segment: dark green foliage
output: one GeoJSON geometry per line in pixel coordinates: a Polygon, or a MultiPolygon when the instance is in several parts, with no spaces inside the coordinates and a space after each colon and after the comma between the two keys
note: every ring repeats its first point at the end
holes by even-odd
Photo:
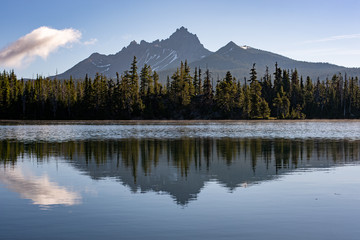
{"type": "Polygon", "coordinates": [[[140,78],[140,95],[143,100],[145,97],[154,93],[153,76],[151,75],[152,71],[151,72],[151,67],[146,64],[145,64],[143,68],[141,69],[140,78]]]}
{"type": "Polygon", "coordinates": [[[250,118],[255,119],[269,118],[270,116],[270,110],[266,101],[261,95],[262,93],[262,89],[261,85],[257,79],[257,73],[255,67],[255,63],[254,63],[250,73],[250,82],[251,80],[250,87],[250,118]]]}
{"type": "Polygon", "coordinates": [[[96,74],[93,80],[86,75],[84,80],[61,80],[45,78],[38,76],[33,80],[18,80],[14,71],[0,73],[0,119],[246,119],[289,118],[293,119],[314,118],[360,118],[360,89],[358,77],[351,77],[336,75],[325,81],[318,80],[314,83],[308,76],[304,84],[303,79],[296,70],[281,70],[277,63],[273,82],[267,68],[261,82],[257,78],[255,63],[250,71],[250,84],[245,81],[243,86],[228,71],[224,80],[219,80],[216,86],[212,86],[212,81],[211,73],[207,69],[202,77],[201,69],[195,69],[193,76],[186,61],[180,65],[164,87],[159,81],[159,76],[156,72],[152,72],[150,66],[144,65],[139,74],[135,56],[129,70],[120,75],[117,73],[115,80],[109,79],[104,75],[96,74]]]}
{"type": "Polygon", "coordinates": [[[238,91],[237,85],[230,72],[227,72],[225,79],[217,83],[216,90],[215,100],[218,108],[226,118],[231,117],[236,114],[235,110],[239,107],[239,103],[236,101],[237,89],[238,91]]]}
{"type": "Polygon", "coordinates": [[[277,94],[276,98],[274,98],[273,102],[274,102],[273,104],[276,109],[276,117],[280,119],[284,119],[289,117],[289,114],[290,102],[284,91],[282,85],[280,89],[280,90],[277,94]]]}

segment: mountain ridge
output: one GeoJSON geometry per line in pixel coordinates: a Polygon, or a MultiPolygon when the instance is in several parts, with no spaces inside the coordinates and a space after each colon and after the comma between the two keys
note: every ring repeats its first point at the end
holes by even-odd
{"type": "Polygon", "coordinates": [[[163,71],[161,70],[176,68],[184,58],[190,61],[195,61],[212,53],[202,45],[196,35],[191,33],[186,28],[182,27],[174,32],[169,38],[161,40],[156,40],[152,42],[147,42],[143,40],[138,43],[135,41],[131,41],[129,45],[118,52],[114,54],[105,55],[97,53],[94,53],[71,68],[63,73],[57,76],[59,79],[72,77],[75,78],[82,78],[87,74],[92,77],[97,73],[103,74],[111,77],[115,77],[117,72],[121,73],[129,68],[129,66],[134,56],[137,56],[138,66],[142,67],[145,64],[150,65],[154,71],[163,71]]]}
{"type": "Polygon", "coordinates": [[[360,76],[360,68],[348,68],[329,63],[309,62],[292,59],[282,55],[254,48],[246,45],[240,46],[232,41],[230,41],[224,46],[214,52],[208,51],[200,41],[196,34],[190,33],[186,27],[180,27],[166,39],[158,40],[151,42],[147,42],[143,40],[138,43],[132,40],[129,45],[122,48],[118,53],[106,55],[95,52],[63,73],[57,76],[52,76],[61,79],[67,79],[71,76],[76,79],[83,79],[87,73],[91,77],[97,73],[106,75],[107,77],[114,78],[117,72],[121,74],[128,69],[135,55],[137,58],[139,69],[145,64],[150,65],[153,71],[157,71],[160,76],[160,82],[164,83],[167,76],[171,76],[181,62],[187,60],[190,67],[209,68],[213,75],[223,77],[227,71],[231,71],[234,76],[240,79],[248,76],[253,63],[256,63],[258,76],[262,77],[267,66],[272,74],[276,62],[280,68],[287,69],[297,69],[300,74],[304,76],[310,76],[314,81],[318,78],[324,80],[334,74],[342,73],[354,76],[360,76]]]}

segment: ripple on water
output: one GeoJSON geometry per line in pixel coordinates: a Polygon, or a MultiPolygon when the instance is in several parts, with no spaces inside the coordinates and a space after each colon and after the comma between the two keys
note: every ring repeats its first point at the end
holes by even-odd
{"type": "Polygon", "coordinates": [[[55,125],[6,125],[0,126],[0,138],[4,140],[7,139],[15,139],[19,141],[45,141],[56,142],[76,140],[103,140],[133,138],[157,138],[161,139],[184,138],[193,138],[197,137],[204,138],[260,138],[309,139],[339,139],[360,140],[360,121],[342,121],[233,121],[229,122],[219,121],[196,122],[190,121],[186,124],[186,121],[176,122],[152,123],[148,124],[132,122],[134,124],[104,125],[59,124],[55,125]]]}

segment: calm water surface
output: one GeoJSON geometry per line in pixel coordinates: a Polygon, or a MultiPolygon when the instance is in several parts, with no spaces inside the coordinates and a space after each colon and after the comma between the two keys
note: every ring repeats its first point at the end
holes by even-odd
{"type": "Polygon", "coordinates": [[[0,239],[360,239],[358,223],[360,211],[360,121],[242,122],[194,122],[141,124],[105,125],[59,124],[49,125],[0,125],[0,239]]]}

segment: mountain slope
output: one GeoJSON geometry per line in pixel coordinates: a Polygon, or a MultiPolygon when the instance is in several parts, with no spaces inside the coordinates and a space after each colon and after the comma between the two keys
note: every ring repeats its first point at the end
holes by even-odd
{"type": "Polygon", "coordinates": [[[110,77],[115,77],[117,72],[121,73],[129,68],[130,65],[134,56],[137,56],[138,66],[141,67],[145,64],[150,65],[153,70],[160,71],[175,68],[180,65],[180,62],[187,60],[190,62],[198,60],[211,54],[211,52],[202,45],[196,35],[189,33],[187,29],[183,27],[181,27],[167,39],[163,40],[159,40],[149,43],[141,40],[140,45],[133,40],[130,45],[113,55],[104,55],[97,53],[92,54],[91,56],[75,65],[75,66],[63,73],[57,76],[60,80],[71,77],[76,78],[84,78],[85,75],[93,76],[97,73],[104,74],[110,77]]]}
{"type": "Polygon", "coordinates": [[[314,63],[298,61],[273,53],[245,46],[241,47],[230,41],[228,44],[212,54],[200,60],[192,62],[189,66],[194,67],[199,67],[204,68],[208,67],[214,75],[224,76],[227,71],[231,71],[231,73],[239,79],[249,76],[249,73],[253,63],[255,63],[259,78],[264,75],[267,65],[271,74],[275,71],[275,63],[278,63],[278,66],[283,69],[297,69],[299,73],[305,76],[309,76],[315,81],[317,77],[324,79],[340,72],[345,72],[357,74],[360,74],[360,69],[354,68],[347,68],[327,63],[314,63]]]}

